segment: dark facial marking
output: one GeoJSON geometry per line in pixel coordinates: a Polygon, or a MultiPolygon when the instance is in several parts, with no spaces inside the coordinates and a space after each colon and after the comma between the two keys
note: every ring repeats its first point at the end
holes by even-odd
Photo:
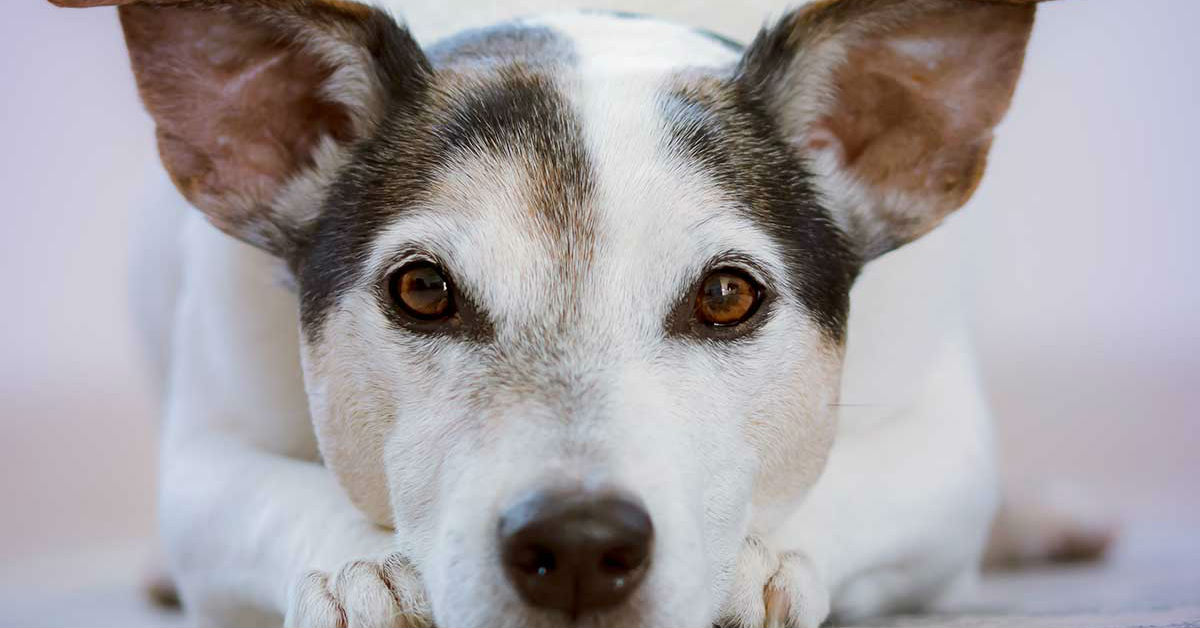
{"type": "Polygon", "coordinates": [[[668,150],[701,166],[719,185],[742,204],[748,216],[768,232],[784,252],[796,298],[811,312],[830,338],[840,343],[843,338],[848,311],[849,291],[861,264],[821,203],[809,173],[785,143],[773,118],[768,113],[761,94],[755,87],[730,77],[691,74],[679,77],[678,85],[662,98],[662,109],[670,134],[668,150]]]}
{"type": "MultiPolygon", "coordinates": [[[[592,185],[590,164],[583,146],[580,124],[555,85],[551,69],[492,56],[489,63],[479,64],[479,38],[457,39],[463,53],[450,44],[434,46],[439,51],[429,80],[393,102],[376,136],[359,145],[352,160],[333,185],[306,251],[297,264],[301,293],[301,322],[311,342],[318,338],[326,313],[348,289],[380,280],[363,276],[363,266],[375,236],[401,213],[428,198],[438,170],[468,155],[488,155],[523,164],[531,175],[531,213],[563,254],[563,260],[589,259],[595,226],[585,209],[592,185]]],[[[505,42],[544,40],[547,31],[531,27],[532,37],[491,33],[505,42]]],[[[488,337],[493,332],[482,311],[472,338],[488,337]]],[[[460,284],[462,304],[475,304],[475,296],[460,284]]]]}
{"type": "Polygon", "coordinates": [[[564,247],[563,256],[569,258],[585,251],[573,250],[577,245],[594,241],[594,225],[583,209],[592,189],[591,166],[582,144],[582,130],[568,104],[564,102],[549,77],[529,72],[520,66],[507,66],[498,72],[499,79],[467,94],[437,131],[445,152],[477,152],[503,156],[531,166],[533,200],[530,209],[548,234],[564,247]]]}

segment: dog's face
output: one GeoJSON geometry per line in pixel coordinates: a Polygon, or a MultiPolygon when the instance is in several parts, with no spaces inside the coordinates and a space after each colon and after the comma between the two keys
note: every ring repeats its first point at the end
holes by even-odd
{"type": "Polygon", "coordinates": [[[793,504],[820,473],[832,436],[846,298],[858,262],[841,232],[817,202],[808,176],[783,148],[762,113],[727,80],[739,56],[729,46],[684,28],[639,20],[631,26],[658,35],[633,68],[598,53],[629,28],[629,19],[585,14],[506,26],[450,41],[428,52],[435,69],[430,90],[411,117],[402,115],[359,155],[332,193],[301,271],[308,383],[327,461],[359,478],[360,501],[397,526],[407,554],[417,560],[446,625],[561,624],[557,614],[528,614],[522,597],[507,582],[499,524],[509,512],[537,494],[617,494],[638,504],[653,523],[651,566],[629,601],[593,621],[621,625],[700,625],[712,618],[706,603],[721,592],[750,522],[793,504]],[[347,251],[341,237],[362,228],[360,207],[377,218],[355,251],[347,251]],[[661,56],[663,40],[697,64],[686,71],[661,56]],[[474,58],[498,49],[513,58],[474,58]]]}
{"type": "Polygon", "coordinates": [[[849,291],[860,264],[931,229],[970,195],[982,171],[993,127],[1007,108],[1032,18],[1032,6],[948,0],[843,1],[791,13],[743,50],[708,34],[647,19],[587,14],[534,19],[461,35],[422,52],[404,30],[376,11],[343,2],[156,3],[121,7],[143,98],[158,122],[163,159],[184,193],[221,228],[286,260],[299,290],[306,382],[324,459],[366,514],[395,528],[402,550],[421,569],[440,625],[706,625],[714,619],[746,535],[767,533],[817,481],[832,443],[849,291]]]}

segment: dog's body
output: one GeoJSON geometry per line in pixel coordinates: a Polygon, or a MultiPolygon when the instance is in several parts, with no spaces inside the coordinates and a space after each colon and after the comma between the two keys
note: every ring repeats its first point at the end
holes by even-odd
{"type": "MultiPolygon", "coordinates": [[[[387,555],[393,543],[389,533],[366,524],[329,473],[315,464],[296,463],[270,454],[314,462],[319,460],[299,367],[294,294],[279,281],[278,263],[271,257],[224,236],[179,200],[179,230],[159,236],[181,241],[183,285],[175,328],[176,359],[163,455],[162,530],[172,542],[172,569],[190,607],[204,623],[249,625],[255,617],[268,624],[279,619],[263,609],[286,608],[289,584],[310,569],[334,571],[350,560],[387,555]],[[214,506],[191,491],[220,495],[221,517],[207,520],[184,505],[214,506]],[[231,439],[203,452],[193,430],[231,439]],[[189,368],[178,356],[191,354],[198,360],[189,368]],[[245,575],[231,577],[230,567],[245,575]],[[204,521],[199,530],[188,522],[204,521]]],[[[803,506],[772,538],[776,548],[807,551],[823,569],[822,580],[838,613],[850,617],[924,606],[955,586],[973,582],[997,496],[990,419],[976,375],[969,340],[946,287],[927,285],[928,274],[945,272],[945,259],[954,257],[951,226],[883,260],[858,282],[852,302],[851,337],[882,337],[885,342],[861,350],[875,360],[857,361],[858,345],[850,344],[839,431],[826,471],[803,506]],[[879,299],[892,303],[904,285],[934,298],[909,299],[896,306],[867,308],[879,299]],[[907,334],[935,336],[927,345],[907,334]],[[883,368],[898,362],[912,368],[883,368]]],[[[775,557],[764,556],[762,565],[750,566],[762,577],[773,570],[775,557]]]]}
{"type": "MultiPolygon", "coordinates": [[[[819,192],[834,208],[793,229],[822,252],[797,274],[770,221],[743,216],[706,175],[721,170],[702,131],[710,122],[753,147],[764,164],[780,157],[755,139],[712,77],[740,64],[739,76],[753,75],[757,61],[713,34],[638,16],[586,13],[539,17],[425,47],[445,93],[486,103],[472,120],[499,133],[432,173],[421,211],[371,219],[370,240],[355,241],[354,227],[323,222],[298,263],[288,231],[232,218],[172,158],[172,128],[163,155],[177,183],[219,226],[269,253],[228,238],[181,200],[152,208],[160,228],[145,230],[147,246],[178,240],[178,260],[160,265],[145,286],[145,329],[171,329],[160,508],[171,566],[189,610],[204,624],[276,623],[285,611],[294,625],[337,624],[562,625],[563,616],[528,608],[540,594],[506,587],[492,538],[498,510],[539,486],[612,487],[635,494],[655,522],[653,567],[633,596],[613,611],[568,613],[587,625],[817,625],[830,613],[855,617],[930,605],[974,580],[998,499],[989,421],[956,293],[955,237],[947,228],[867,266],[857,278],[846,323],[844,298],[862,263],[931,229],[948,210],[882,227],[859,214],[870,193],[848,179],[826,174],[828,138],[804,135],[819,192]],[[387,316],[365,315],[379,295],[354,292],[342,256],[373,273],[432,261],[448,265],[489,318],[477,328],[466,313],[453,331],[402,320],[406,340],[394,341],[387,316]],[[674,289],[715,259],[778,289],[750,336],[725,338],[688,328],[660,339],[656,320],[678,326],[674,289]],[[515,109],[497,113],[488,65],[514,64],[515,109]],[[526,171],[504,146],[527,141],[543,169],[526,171]],[[586,182],[554,170],[575,160],[585,164],[586,182]],[[340,238],[358,248],[321,253],[321,242],[340,238]],[[408,358],[380,358],[373,352],[391,343],[408,358]],[[620,296],[632,291],[651,314],[643,316],[620,296]],[[664,271],[666,284],[638,276],[647,268],[664,271]],[[434,254],[414,250],[416,242],[436,242],[434,254]],[[392,380],[404,382],[403,396],[384,389],[392,380]],[[556,193],[542,213],[539,189],[556,193]],[[827,282],[805,292],[793,282],[827,282]],[[544,293],[526,290],[544,277],[544,293]]],[[[324,197],[326,205],[367,203],[362,180],[381,181],[371,169],[392,159],[421,164],[432,157],[365,148],[352,159],[372,162],[355,172],[348,156],[321,143],[311,169],[293,178],[277,198],[324,197]]],[[[1017,26],[997,58],[1001,82],[1014,80],[1032,6],[990,5],[988,19],[1017,26]]],[[[983,164],[971,162],[966,182],[946,179],[956,207],[969,196],[983,164]]],[[[417,28],[445,17],[440,7],[399,6],[417,28]]],[[[841,17],[836,6],[806,23],[817,42],[841,17]]],[[[1000,87],[1001,102],[985,106],[983,139],[1006,107],[1008,94],[1000,87]]],[[[138,12],[161,9],[134,7],[124,14],[131,43],[139,41],[138,12]]],[[[478,133],[440,117],[433,126],[446,135],[478,133]]],[[[886,18],[900,24],[906,12],[879,1],[886,18]]],[[[947,2],[922,0],[920,10],[949,12],[947,2]]],[[[902,212],[915,189],[890,193],[902,212]]],[[[148,106],[162,119],[163,111],[143,81],[148,106]]],[[[272,201],[276,213],[314,214],[272,201]]],[[[140,80],[156,71],[135,55],[140,80]]],[[[743,200],[768,205],[784,191],[743,200]]],[[[937,55],[937,46],[905,53],[937,55]]]]}

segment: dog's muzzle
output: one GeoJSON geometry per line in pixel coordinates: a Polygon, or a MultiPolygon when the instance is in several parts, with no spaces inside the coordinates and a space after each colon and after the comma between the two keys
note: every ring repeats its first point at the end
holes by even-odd
{"type": "Polygon", "coordinates": [[[609,492],[561,491],[538,492],[521,500],[504,513],[499,524],[499,543],[506,574],[524,601],[532,606],[563,611],[573,618],[584,612],[601,610],[619,604],[639,585],[648,569],[653,546],[653,527],[648,512],[635,500],[609,492]]]}

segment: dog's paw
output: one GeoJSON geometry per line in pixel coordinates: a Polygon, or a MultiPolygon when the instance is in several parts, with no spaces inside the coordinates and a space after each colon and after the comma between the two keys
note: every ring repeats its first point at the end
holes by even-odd
{"type": "Polygon", "coordinates": [[[355,561],[347,564],[333,574],[317,571],[309,572],[291,590],[284,626],[298,628],[420,628],[433,626],[432,612],[419,575],[407,560],[396,554],[380,561],[355,561]]]}
{"type": "Polygon", "coordinates": [[[750,538],[745,543],[739,556],[732,590],[721,616],[720,625],[727,628],[816,628],[827,618],[830,608],[830,596],[809,559],[803,554],[795,552],[775,553],[758,539],[750,538]]]}

